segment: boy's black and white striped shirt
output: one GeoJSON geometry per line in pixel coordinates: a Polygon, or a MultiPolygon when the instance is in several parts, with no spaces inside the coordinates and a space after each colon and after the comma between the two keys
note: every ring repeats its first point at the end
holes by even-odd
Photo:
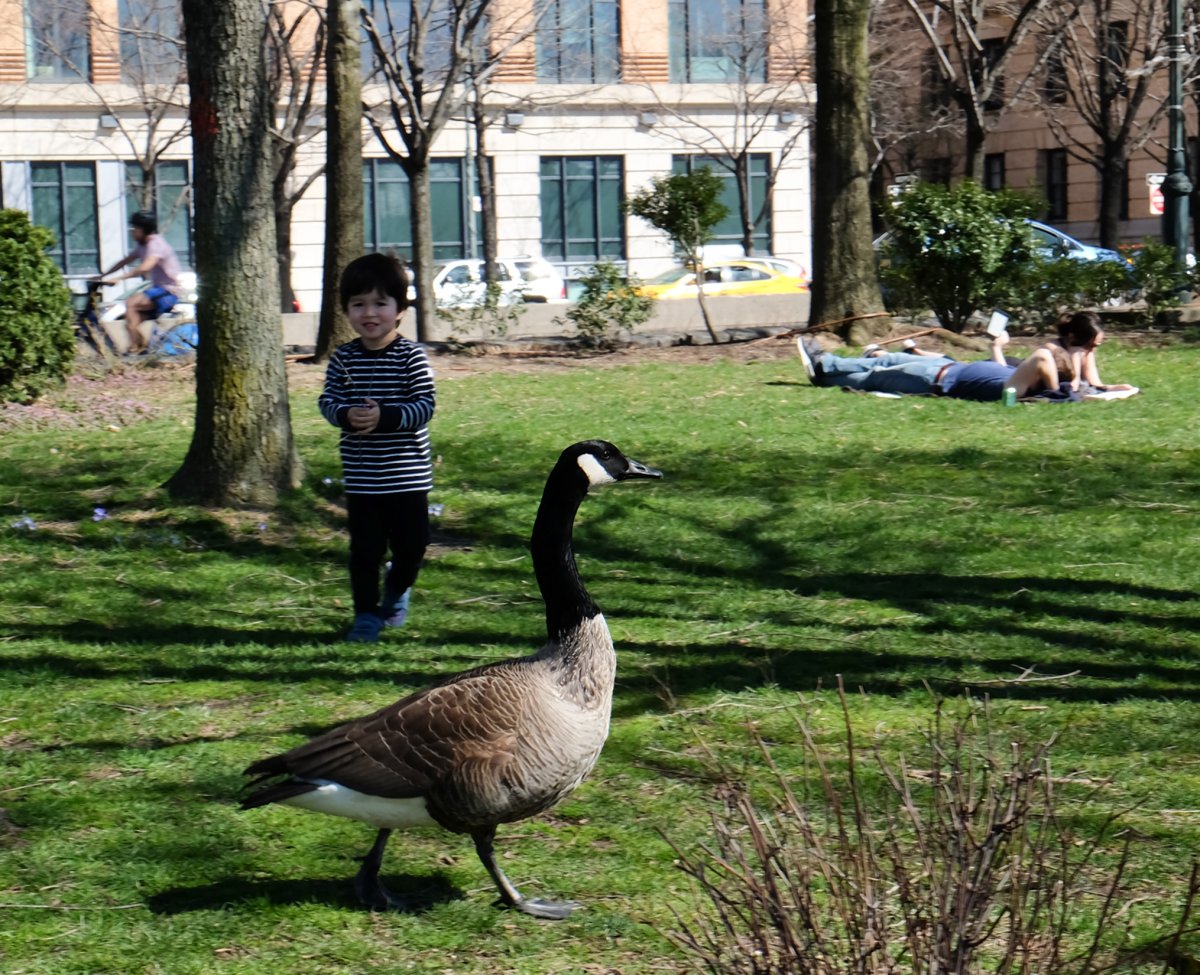
{"type": "Polygon", "coordinates": [[[401,337],[381,350],[369,350],[357,339],[340,346],[328,364],[324,389],[317,403],[324,417],[343,431],[340,443],[345,488],[348,493],[375,494],[431,490],[432,484],[432,463],[427,425],[435,410],[435,390],[432,370],[421,347],[401,337]],[[347,422],[349,408],[362,405],[367,397],[379,403],[381,414],[377,429],[367,434],[355,433],[347,422]]]}

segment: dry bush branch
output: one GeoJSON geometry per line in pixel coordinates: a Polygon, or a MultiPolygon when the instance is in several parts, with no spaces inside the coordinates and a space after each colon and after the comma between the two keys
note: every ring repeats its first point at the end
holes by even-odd
{"type": "Polygon", "coordinates": [[[757,798],[739,775],[714,758],[719,807],[713,811],[711,842],[686,851],[668,837],[680,869],[693,880],[701,908],[676,911],[676,928],[665,933],[700,969],[716,975],[1057,975],[1095,975],[1112,970],[1135,971],[1176,956],[1180,938],[1197,930],[1190,920],[1200,883],[1195,866],[1183,892],[1180,918],[1164,935],[1134,944],[1137,902],[1130,874],[1139,836],[1119,824],[1125,809],[1103,813],[1098,825],[1075,827],[1076,815],[1101,810],[1103,783],[1083,796],[1059,796],[1058,785],[1080,786],[1081,780],[1053,775],[1050,756],[1055,739],[1032,744],[1008,740],[993,724],[987,700],[964,699],[964,712],[951,717],[945,701],[938,701],[924,744],[919,776],[904,759],[888,760],[877,747],[862,752],[855,740],[849,703],[840,686],[844,734],[836,754],[820,746],[811,727],[799,716],[795,723],[804,754],[803,770],[784,769],[754,725],[750,731],[767,771],[768,798],[757,798]]]}

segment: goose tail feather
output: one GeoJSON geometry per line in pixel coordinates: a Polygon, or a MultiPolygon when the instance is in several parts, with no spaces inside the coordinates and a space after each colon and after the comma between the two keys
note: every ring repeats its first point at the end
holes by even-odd
{"type": "Polygon", "coordinates": [[[268,784],[269,775],[265,775],[246,785],[246,790],[255,790],[241,800],[240,807],[243,811],[283,801],[314,790],[316,785],[296,779],[288,779],[280,782],[268,784]]]}

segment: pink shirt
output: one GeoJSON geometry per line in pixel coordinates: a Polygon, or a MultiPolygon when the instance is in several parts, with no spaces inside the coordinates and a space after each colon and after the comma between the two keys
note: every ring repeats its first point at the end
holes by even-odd
{"type": "Polygon", "coordinates": [[[134,247],[131,253],[134,259],[134,267],[140,266],[148,256],[158,257],[158,261],[150,271],[149,276],[151,285],[163,288],[173,294],[179,295],[179,277],[181,268],[176,253],[162,236],[156,233],[148,236],[145,242],[134,247]]]}

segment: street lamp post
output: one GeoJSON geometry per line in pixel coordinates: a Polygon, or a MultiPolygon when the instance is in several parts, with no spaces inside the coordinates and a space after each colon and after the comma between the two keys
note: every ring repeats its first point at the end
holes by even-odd
{"type": "Polygon", "coordinates": [[[1173,247],[1180,266],[1185,266],[1188,249],[1189,223],[1189,196],[1194,188],[1187,171],[1183,101],[1182,69],[1184,50],[1184,39],[1182,31],[1182,0],[1169,0],[1168,41],[1169,68],[1168,145],[1168,172],[1162,186],[1164,197],[1164,241],[1173,247]]]}

